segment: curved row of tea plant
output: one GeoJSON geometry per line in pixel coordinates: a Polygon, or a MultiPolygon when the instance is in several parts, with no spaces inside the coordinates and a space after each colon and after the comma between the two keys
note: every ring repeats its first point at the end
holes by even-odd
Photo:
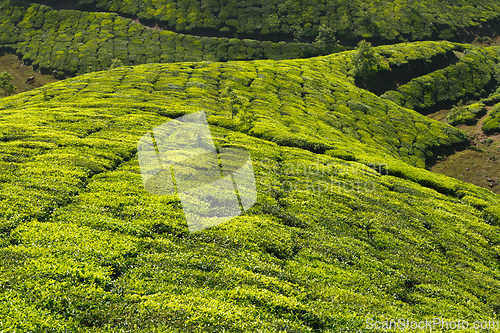
{"type": "Polygon", "coordinates": [[[380,97],[389,99],[400,105],[413,109],[419,110],[424,112],[439,103],[452,103],[464,98],[473,96],[477,98],[486,93],[487,87],[494,88],[496,82],[497,65],[499,61],[498,53],[493,49],[468,46],[461,46],[465,49],[459,62],[440,70],[435,71],[429,74],[415,78],[408,83],[398,87],[397,91],[389,91],[380,97]]]}
{"type": "Polygon", "coordinates": [[[463,141],[463,133],[354,86],[345,74],[351,52],[306,60],[211,63],[151,64],[83,75],[0,100],[0,301],[0,330],[31,332],[120,332],[183,331],[202,332],[265,332],[288,331],[311,332],[367,332],[366,319],[390,318],[464,320],[499,320],[500,256],[500,197],[489,191],[406,163],[422,165],[430,147],[463,141]],[[224,224],[189,235],[179,198],[172,196],[154,196],[143,189],[136,149],[138,139],[147,131],[178,116],[205,109],[217,147],[238,145],[251,153],[259,200],[248,212],[224,224]]]}
{"type": "Polygon", "coordinates": [[[488,116],[483,120],[482,129],[484,132],[490,134],[495,133],[500,131],[500,103],[496,103],[490,112],[488,116]]]}
{"type": "Polygon", "coordinates": [[[164,63],[190,61],[214,61],[268,59],[289,59],[313,56],[320,54],[321,50],[315,48],[310,44],[261,41],[247,39],[202,37],[152,29],[112,13],[93,13],[70,10],[57,11],[47,6],[35,4],[29,6],[4,0],[0,5],[2,24],[0,38],[0,43],[17,50],[17,54],[27,63],[45,72],[55,70],[68,74],[79,73],[108,69],[114,59],[120,60],[123,65],[129,65],[149,63],[164,63]]]}
{"type": "Polygon", "coordinates": [[[462,44],[458,44],[444,41],[423,41],[425,42],[411,43],[403,43],[392,45],[386,45],[375,47],[375,51],[382,55],[386,60],[390,67],[401,66],[415,60],[419,60],[432,61],[433,58],[441,55],[445,55],[450,52],[460,48],[462,44]]]}
{"type": "MultiPolygon", "coordinates": [[[[381,1],[300,0],[265,0],[246,2],[231,0],[226,1],[160,0],[139,1],[123,0],[106,1],[102,0],[84,0],[78,2],[83,9],[90,4],[102,10],[132,15],[142,19],[162,22],[179,32],[210,30],[214,33],[223,33],[233,37],[242,35],[262,37],[279,36],[313,41],[324,24],[333,28],[338,38],[353,40],[372,38],[384,41],[392,41],[459,38],[459,34],[467,30],[483,27],[498,21],[500,6],[497,2],[489,0],[472,1],[464,0],[444,3],[436,0],[427,0],[415,2],[385,0],[381,1]]],[[[68,1],[50,0],[49,3],[58,4],[68,1]]]]}
{"type": "Polygon", "coordinates": [[[355,77],[355,81],[358,86],[380,95],[385,93],[407,83],[414,78],[425,75],[437,70],[442,69],[459,61],[454,50],[460,48],[460,45],[449,42],[440,42],[426,41],[428,42],[410,43],[372,47],[370,43],[364,42],[359,44],[350,62],[349,69],[349,74],[355,77]]]}

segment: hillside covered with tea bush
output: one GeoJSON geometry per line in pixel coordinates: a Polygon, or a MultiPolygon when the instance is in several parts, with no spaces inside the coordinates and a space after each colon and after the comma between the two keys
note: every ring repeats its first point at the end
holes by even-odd
{"type": "Polygon", "coordinates": [[[498,24],[500,6],[497,2],[489,0],[472,1],[468,0],[445,2],[435,0],[413,1],[362,1],[322,0],[306,1],[292,0],[222,1],[174,0],[116,0],[110,1],[96,0],[63,1],[59,0],[49,0],[44,3],[67,8],[69,3],[77,9],[99,10],[137,17],[146,21],[155,21],[181,33],[202,32],[216,34],[224,34],[228,37],[249,36],[265,39],[273,38],[293,40],[293,38],[312,41],[318,34],[322,24],[333,28],[338,38],[345,40],[355,40],[371,38],[385,42],[408,40],[463,38],[467,31],[474,30],[492,33],[498,24]]]}
{"type": "MultiPolygon", "coordinates": [[[[126,0],[24,1],[0,0],[0,53],[15,53],[22,65],[64,80],[0,100],[0,332],[369,332],[367,320],[407,319],[411,321],[432,320],[500,321],[500,197],[489,190],[428,170],[434,163],[473,144],[469,131],[474,125],[488,141],[489,164],[496,163],[495,146],[500,128],[500,47],[478,47],[462,43],[497,39],[500,5],[490,0],[441,2],[433,0],[409,1],[272,0],[268,1],[126,0]],[[137,149],[140,137],[176,117],[204,110],[217,148],[240,147],[250,153],[258,193],[256,204],[243,214],[223,224],[190,234],[179,196],[150,194],[144,189],[137,149]],[[445,121],[439,122],[424,116],[446,111],[445,121]],[[379,46],[357,44],[363,38],[379,46]]],[[[498,180],[478,171],[479,176],[498,186],[498,180]]],[[[471,329],[463,332],[494,332],[500,329],[471,329]]]]}
{"type": "Polygon", "coordinates": [[[356,50],[307,59],[149,64],[81,75],[0,100],[0,300],[0,331],[22,332],[367,332],[366,319],[406,318],[414,322],[426,319],[500,321],[500,197],[488,190],[424,169],[435,155],[469,142],[465,131],[427,118],[407,106],[431,107],[435,103],[471,98],[495,98],[497,50],[444,42],[420,42],[377,47],[377,72],[395,80],[376,94],[358,87],[351,71],[356,50]],[[226,223],[195,233],[189,233],[178,196],[154,196],[143,189],[136,144],[146,132],[172,119],[202,109],[206,113],[217,148],[240,146],[250,152],[258,193],[257,203],[247,212],[226,223]],[[419,76],[404,72],[407,67],[419,68],[419,76]],[[449,82],[444,90],[436,80],[449,82]]]}
{"type": "Polygon", "coordinates": [[[152,29],[137,22],[114,13],[90,12],[75,10],[55,10],[51,7],[34,3],[30,4],[11,0],[0,0],[0,49],[16,53],[26,63],[45,72],[55,71],[60,76],[108,69],[114,59],[120,60],[123,65],[134,65],[148,63],[165,63],[189,61],[213,61],[271,59],[287,59],[314,56],[323,53],[321,49],[317,49],[310,43],[260,41],[252,39],[244,39],[221,37],[210,37],[179,33],[160,29],[152,29]]]}
{"type": "Polygon", "coordinates": [[[124,65],[135,65],[149,63],[168,63],[190,61],[221,61],[269,59],[276,60],[315,57],[351,48],[364,38],[378,45],[420,40],[446,40],[462,42],[494,40],[499,22],[500,4],[490,0],[473,1],[465,0],[446,3],[433,0],[419,1],[343,1],[335,0],[295,1],[289,0],[241,2],[234,1],[152,0],[123,0],[107,1],[85,0],[63,1],[57,0],[29,1],[0,0],[0,52],[15,52],[27,65],[32,65],[43,73],[52,73],[58,78],[107,69],[117,59],[124,65]]]}

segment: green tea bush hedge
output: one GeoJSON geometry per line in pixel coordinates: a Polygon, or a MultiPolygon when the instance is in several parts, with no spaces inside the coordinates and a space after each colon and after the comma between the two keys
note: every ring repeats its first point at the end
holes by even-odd
{"type": "Polygon", "coordinates": [[[418,77],[399,87],[396,92],[388,92],[380,97],[389,99],[407,108],[416,109],[423,111],[432,107],[438,103],[446,102],[451,103],[463,98],[473,96],[484,91],[485,87],[493,80],[496,69],[496,65],[499,61],[498,56],[493,50],[475,47],[468,47],[465,51],[463,56],[458,63],[454,64],[426,75],[418,77]]]}
{"type": "Polygon", "coordinates": [[[401,66],[413,60],[422,60],[430,61],[435,57],[439,55],[444,55],[451,51],[458,49],[460,44],[455,44],[450,42],[440,41],[423,41],[425,42],[411,43],[403,43],[392,45],[385,45],[376,47],[375,50],[386,58],[390,66],[401,66]]]}
{"type": "Polygon", "coordinates": [[[490,134],[495,132],[500,131],[500,103],[496,103],[490,112],[488,116],[483,121],[482,126],[482,130],[486,133],[490,134]]]}
{"type": "Polygon", "coordinates": [[[447,119],[450,125],[454,125],[463,124],[471,125],[476,123],[478,118],[484,115],[486,112],[485,103],[474,103],[467,106],[461,107],[457,107],[453,108],[451,112],[447,117],[447,119]]]}
{"type": "Polygon", "coordinates": [[[114,13],[97,13],[68,10],[56,11],[47,6],[36,4],[24,7],[16,6],[14,2],[3,0],[3,11],[0,15],[3,23],[0,38],[0,43],[17,48],[17,53],[27,63],[35,65],[45,72],[56,70],[72,74],[107,69],[115,58],[120,59],[125,64],[141,64],[148,63],[198,61],[206,60],[213,61],[297,58],[319,55],[322,50],[315,50],[303,43],[278,43],[249,40],[194,36],[150,29],[127,18],[123,18],[114,13]]]}
{"type": "MultiPolygon", "coordinates": [[[[389,41],[460,38],[460,32],[480,27],[481,23],[492,22],[498,19],[499,4],[486,0],[478,1],[465,0],[444,6],[438,0],[427,0],[405,5],[395,4],[391,1],[363,1],[345,2],[326,0],[302,1],[286,1],[282,0],[270,2],[262,0],[246,3],[241,3],[235,0],[220,2],[215,1],[169,0],[136,1],[124,0],[105,1],[100,0],[87,0],[76,3],[82,7],[89,4],[101,10],[136,16],[141,19],[157,21],[167,24],[178,32],[189,33],[195,29],[202,29],[217,33],[225,33],[227,37],[234,38],[238,35],[281,36],[313,41],[324,29],[330,29],[335,32],[336,37],[353,41],[370,38],[389,41]]],[[[49,3],[59,4],[62,0],[53,0],[49,3]]]]}

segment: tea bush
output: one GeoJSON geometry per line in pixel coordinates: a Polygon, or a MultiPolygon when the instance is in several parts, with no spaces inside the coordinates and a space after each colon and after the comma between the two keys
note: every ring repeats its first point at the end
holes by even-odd
{"type": "Polygon", "coordinates": [[[440,42],[432,41],[424,41],[426,42],[412,43],[403,43],[392,45],[385,45],[374,48],[387,59],[389,65],[394,66],[394,65],[399,66],[406,64],[413,60],[423,59],[427,61],[432,61],[433,58],[439,55],[444,55],[451,51],[460,48],[460,44],[457,44],[449,42],[439,41],[440,42]]]}
{"type": "Polygon", "coordinates": [[[478,118],[484,115],[486,112],[485,104],[481,103],[474,103],[464,107],[457,107],[453,108],[451,113],[447,117],[448,122],[452,125],[463,124],[471,125],[476,123],[478,118]]]}
{"type": "Polygon", "coordinates": [[[490,49],[474,47],[468,47],[465,51],[465,55],[457,63],[423,76],[418,77],[401,86],[395,91],[386,92],[382,97],[389,99],[400,105],[413,109],[424,111],[433,107],[438,103],[446,102],[450,103],[455,102],[465,97],[470,97],[483,92],[485,88],[494,78],[495,68],[499,60],[496,52],[490,49]]]}
{"type": "Polygon", "coordinates": [[[500,131],[500,103],[496,103],[490,112],[488,116],[483,121],[482,126],[482,130],[486,133],[491,134],[489,133],[494,133],[498,131],[500,131]]]}

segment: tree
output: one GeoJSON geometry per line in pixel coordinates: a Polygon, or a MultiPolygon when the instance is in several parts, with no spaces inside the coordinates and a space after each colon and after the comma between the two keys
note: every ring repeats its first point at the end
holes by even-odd
{"type": "Polygon", "coordinates": [[[352,72],[356,78],[367,78],[372,76],[376,74],[378,70],[378,62],[377,55],[373,49],[371,43],[363,40],[358,43],[355,55],[352,60],[353,68],[352,72]]]}
{"type": "Polygon", "coordinates": [[[12,82],[13,82],[13,77],[9,74],[7,72],[3,72],[1,73],[0,74],[0,89],[3,89],[6,96],[13,94],[14,92],[17,88],[12,82]]]}
{"type": "Polygon", "coordinates": [[[297,42],[301,42],[303,38],[304,32],[301,26],[297,24],[295,24],[290,27],[290,29],[294,37],[294,41],[297,42]]]}
{"type": "Polygon", "coordinates": [[[119,68],[117,67],[122,67],[123,65],[121,60],[116,58],[112,60],[110,67],[110,69],[119,68]]]}
{"type": "Polygon", "coordinates": [[[324,24],[319,27],[318,35],[314,42],[314,46],[319,49],[322,50],[325,54],[329,54],[334,52],[334,51],[338,46],[338,42],[335,37],[335,32],[333,28],[324,24]]]}

